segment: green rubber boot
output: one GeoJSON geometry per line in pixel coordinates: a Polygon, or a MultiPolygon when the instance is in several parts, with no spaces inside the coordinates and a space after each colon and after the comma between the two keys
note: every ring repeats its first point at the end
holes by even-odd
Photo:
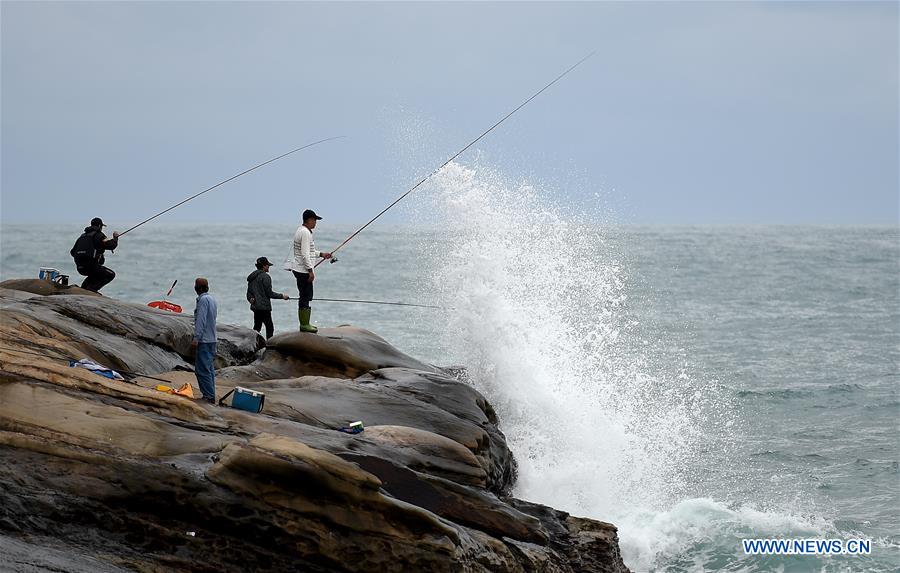
{"type": "Polygon", "coordinates": [[[314,325],[310,324],[311,314],[311,308],[303,308],[299,310],[300,331],[312,333],[316,333],[318,329],[314,325]]]}

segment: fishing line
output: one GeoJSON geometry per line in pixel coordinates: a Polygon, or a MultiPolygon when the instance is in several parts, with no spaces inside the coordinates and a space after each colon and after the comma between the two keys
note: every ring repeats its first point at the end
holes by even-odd
{"type": "MultiPolygon", "coordinates": [[[[336,252],[372,223],[415,190],[425,182],[436,174],[452,161],[467,150],[527,104],[547,89],[553,85],[585,61],[594,55],[597,52],[591,52],[561,74],[527,99],[522,103],[448,159],[444,163],[420,180],[411,188],[386,207],[374,217],[357,230],[331,251],[332,254],[336,252]]],[[[314,268],[320,264],[326,259],[323,259],[314,264],[314,268]]]]}
{"type": "MultiPolygon", "coordinates": [[[[445,307],[430,305],[397,302],[375,301],[369,300],[347,299],[315,298],[315,302],[331,302],[356,303],[386,305],[403,306],[425,308],[445,310],[447,309],[445,307]]],[[[298,300],[298,297],[290,297],[285,300],[298,300]]]]}
{"type": "Polygon", "coordinates": [[[120,237],[154,219],[206,193],[252,171],[292,154],[307,148],[329,141],[346,137],[344,136],[337,136],[320,140],[303,146],[268,160],[216,184],[174,205],[126,230],[118,235],[120,237]]]}

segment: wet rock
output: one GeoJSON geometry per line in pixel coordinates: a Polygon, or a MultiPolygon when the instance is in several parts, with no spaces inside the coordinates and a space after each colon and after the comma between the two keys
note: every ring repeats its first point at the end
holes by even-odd
{"type": "MultiPolygon", "coordinates": [[[[0,283],[0,308],[5,316],[1,327],[13,338],[17,332],[30,335],[33,343],[70,343],[64,348],[56,344],[56,350],[72,352],[69,356],[76,358],[88,357],[112,368],[149,374],[190,367],[189,363],[193,361],[191,342],[193,334],[193,317],[189,314],[179,314],[153,309],[144,305],[126,303],[105,297],[73,294],[84,290],[74,287],[58,291],[66,296],[21,296],[23,291],[5,288],[11,286],[40,290],[51,283],[39,280],[25,281],[19,280],[0,283]]],[[[222,324],[217,326],[218,337],[216,367],[223,367],[248,363],[255,359],[256,353],[266,342],[254,330],[222,324]]]]}
{"type": "Polygon", "coordinates": [[[537,519],[516,510],[489,493],[440,478],[421,474],[382,458],[357,454],[345,453],[341,455],[381,479],[383,489],[395,497],[426,509],[440,516],[461,524],[478,529],[499,538],[509,538],[537,542],[545,546],[548,541],[546,533],[537,519]]]}
{"type": "MultiPolygon", "coordinates": [[[[74,285],[63,285],[39,279],[14,279],[0,282],[0,288],[38,295],[46,296],[57,295],[80,295],[100,297],[100,294],[92,291],[86,290],[74,285]]],[[[74,278],[70,276],[70,281],[74,278]]]]}
{"type": "MultiPolygon", "coordinates": [[[[237,384],[266,392],[265,410],[260,414],[206,404],[155,390],[162,379],[174,386],[195,382],[192,373],[173,369],[190,367],[190,319],[97,296],[28,293],[0,287],[0,560],[14,571],[372,571],[624,571],[613,526],[509,497],[516,466],[490,404],[476,391],[447,372],[403,355],[378,336],[358,328],[323,329],[324,335],[285,334],[255,359],[261,340],[253,331],[220,325],[220,347],[219,396],[237,384]],[[67,356],[85,356],[144,376],[120,383],[68,365],[67,356]],[[353,420],[364,420],[367,430],[352,436],[336,429],[353,420]]],[[[26,280],[22,288],[39,289],[26,280]]]]}
{"type": "Polygon", "coordinates": [[[51,545],[42,545],[34,543],[27,543],[11,537],[0,535],[0,556],[4,556],[4,571],[16,573],[58,572],[75,573],[127,573],[127,570],[112,566],[89,556],[83,556],[64,546],[58,548],[51,545]]]}
{"type": "MultiPolygon", "coordinates": [[[[513,459],[508,449],[505,438],[499,430],[495,421],[491,422],[477,404],[484,399],[471,388],[463,388],[458,397],[450,395],[446,399],[453,407],[447,410],[434,403],[445,399],[431,397],[425,400],[425,393],[412,394],[404,391],[403,387],[371,376],[353,380],[310,376],[291,379],[253,382],[252,388],[266,392],[266,411],[277,417],[316,425],[320,427],[336,429],[358,419],[371,426],[390,425],[422,430],[451,440],[465,448],[472,454],[484,474],[487,488],[502,494],[510,488],[515,471],[513,459]],[[467,404],[461,396],[467,396],[470,400],[467,404]]],[[[443,391],[449,380],[442,380],[438,385],[431,379],[438,376],[429,374],[430,378],[421,377],[418,382],[420,389],[431,387],[435,393],[443,391]]],[[[405,370],[404,375],[407,381],[414,379],[414,373],[405,370]]]]}
{"type": "Polygon", "coordinates": [[[426,430],[404,426],[380,425],[366,428],[366,439],[388,447],[395,453],[395,458],[402,458],[404,466],[418,471],[444,477],[461,484],[477,486],[483,488],[487,487],[487,473],[473,452],[457,442],[426,430]]]}
{"type": "Polygon", "coordinates": [[[455,377],[442,373],[415,371],[402,368],[384,368],[367,373],[356,380],[362,383],[389,388],[409,399],[427,403],[460,419],[479,426],[487,436],[487,440],[480,443],[476,453],[488,473],[489,488],[497,494],[507,494],[514,483],[516,474],[516,462],[507,446],[505,437],[500,430],[496,413],[484,397],[470,386],[460,383],[455,377]]]}
{"type": "Polygon", "coordinates": [[[320,328],[318,334],[299,332],[289,332],[276,335],[266,342],[266,350],[262,357],[250,366],[226,370],[220,374],[225,378],[266,380],[314,375],[338,378],[353,378],[376,369],[390,367],[402,367],[430,372],[440,372],[437,368],[419,361],[402,353],[374,333],[361,328],[346,325],[333,328],[320,328]]]}

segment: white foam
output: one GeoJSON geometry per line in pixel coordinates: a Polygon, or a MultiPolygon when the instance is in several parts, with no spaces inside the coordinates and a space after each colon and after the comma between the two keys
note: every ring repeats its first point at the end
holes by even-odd
{"type": "MultiPolygon", "coordinates": [[[[763,510],[747,505],[731,508],[710,498],[695,498],[682,501],[665,511],[644,510],[636,508],[624,508],[612,518],[619,528],[620,545],[629,566],[636,571],[649,571],[676,560],[683,562],[690,559],[696,561],[696,570],[708,569],[707,560],[722,560],[724,556],[732,555],[728,561],[735,563],[747,559],[741,552],[741,539],[773,537],[819,537],[833,531],[831,524],[820,517],[799,515],[786,511],[763,510]]],[[[765,570],[771,565],[754,569],[748,561],[746,570],[765,570]]],[[[728,568],[735,571],[741,568],[728,568]]]]}
{"type": "Polygon", "coordinates": [[[627,265],[605,228],[588,221],[590,213],[563,216],[559,207],[526,182],[509,182],[493,170],[452,163],[434,177],[428,193],[431,213],[447,223],[451,238],[433,253],[433,286],[443,296],[442,305],[456,308],[446,316],[445,345],[470,370],[473,380],[498,411],[504,432],[520,466],[516,496],[618,524],[625,563],[638,572],[663,566],[671,559],[700,559],[695,566],[702,569],[702,552],[688,551],[702,545],[734,554],[740,546],[735,535],[821,529],[789,514],[733,507],[691,494],[705,478],[697,475],[697,461],[708,448],[726,448],[733,413],[714,385],[693,379],[689,370],[653,356],[663,345],[649,337],[629,312],[629,306],[643,302],[629,300],[627,265]]]}

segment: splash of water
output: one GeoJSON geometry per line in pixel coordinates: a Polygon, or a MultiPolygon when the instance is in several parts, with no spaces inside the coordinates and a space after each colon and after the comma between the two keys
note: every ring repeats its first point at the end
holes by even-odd
{"type": "Polygon", "coordinates": [[[491,170],[469,168],[453,163],[434,178],[430,194],[442,219],[455,223],[432,277],[446,304],[458,309],[448,316],[446,346],[469,367],[472,377],[501,414],[503,427],[520,467],[517,496],[549,504],[573,513],[611,519],[637,507],[656,512],[670,505],[685,481],[685,473],[704,434],[703,421],[709,419],[710,399],[683,371],[673,375],[652,372],[634,319],[628,315],[627,269],[605,229],[575,216],[568,216],[526,183],[510,183],[491,170]]]}
{"type": "MultiPolygon", "coordinates": [[[[745,558],[739,554],[740,538],[835,535],[835,525],[776,492],[771,499],[744,486],[737,459],[731,458],[742,420],[725,389],[712,381],[695,379],[687,360],[667,355],[665,340],[656,340],[639,321],[636,309],[646,301],[632,300],[628,261],[614,228],[597,224],[591,212],[568,212],[526,181],[509,181],[495,170],[452,163],[434,177],[424,194],[429,204],[415,207],[446,226],[438,235],[443,241],[431,250],[432,271],[429,292],[438,294],[439,304],[455,308],[445,318],[443,347],[469,370],[471,380],[494,405],[520,468],[516,496],[582,515],[617,523],[624,561],[635,571],[691,571],[715,569],[736,571],[807,570],[816,559],[745,558]],[[713,499],[710,492],[725,493],[725,501],[713,499]]],[[[839,570],[847,564],[833,558],[822,570],[839,570]]]]}

